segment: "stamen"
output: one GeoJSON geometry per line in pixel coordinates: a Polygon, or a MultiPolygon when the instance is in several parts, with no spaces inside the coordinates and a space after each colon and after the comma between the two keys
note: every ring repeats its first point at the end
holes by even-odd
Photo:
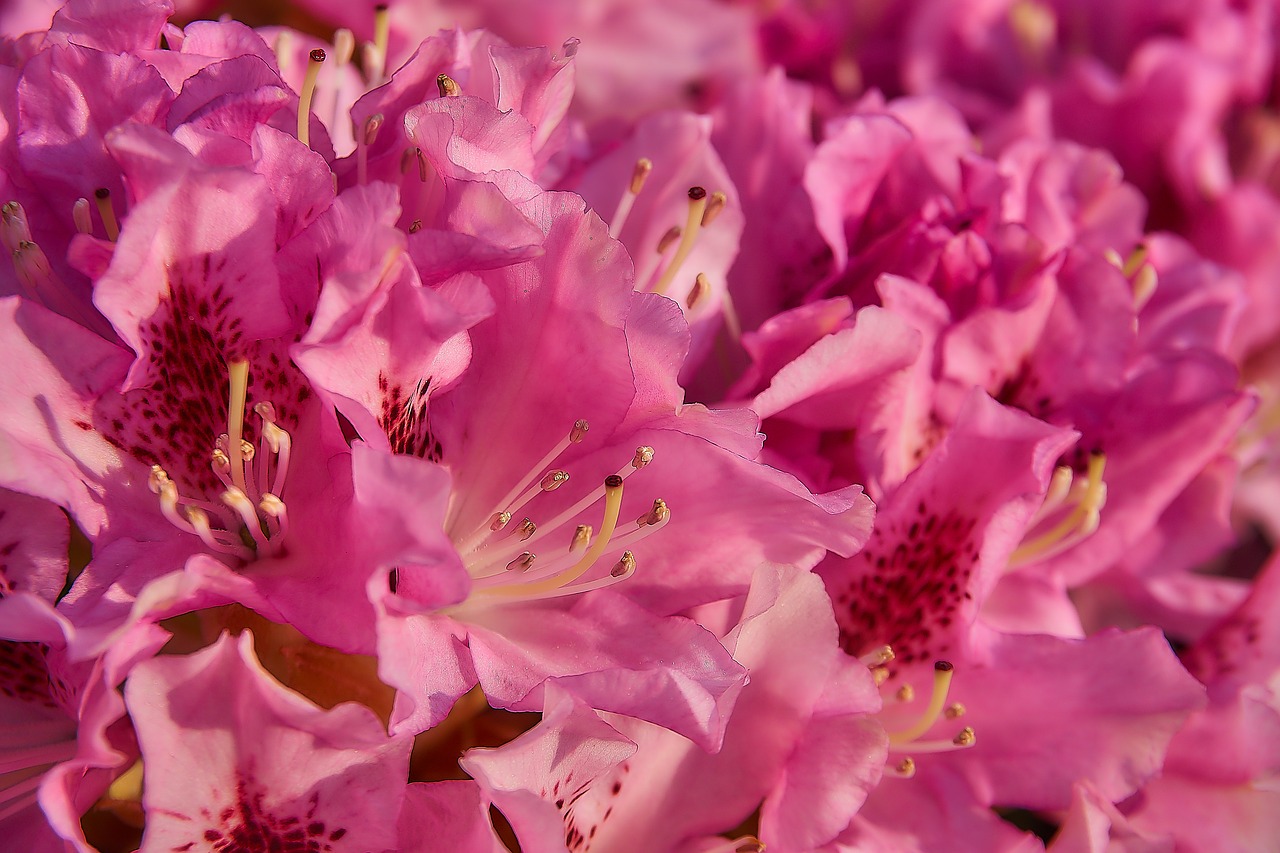
{"type": "Polygon", "coordinates": [[[671,226],[662,236],[657,243],[656,250],[659,255],[665,254],[666,250],[680,238],[682,230],[679,226],[671,226]]]}
{"type": "Polygon", "coordinates": [[[338,66],[343,67],[353,59],[356,43],[354,34],[349,28],[340,28],[335,31],[333,41],[333,52],[335,61],[338,66]]]}
{"type": "Polygon", "coordinates": [[[277,57],[277,63],[281,76],[287,78],[292,64],[292,49],[294,38],[293,32],[288,29],[282,29],[274,40],[272,48],[277,57]]]}
{"type": "Polygon", "coordinates": [[[637,518],[637,526],[643,526],[656,525],[666,521],[670,514],[666,503],[663,499],[659,498],[654,501],[651,511],[637,518]]]}
{"type": "Polygon", "coordinates": [[[970,727],[965,727],[951,739],[922,741],[918,740],[910,743],[909,747],[913,754],[932,754],[957,751],[955,750],[970,748],[976,744],[976,732],[970,727]]]}
{"type": "Polygon", "coordinates": [[[309,121],[311,114],[311,107],[321,64],[326,60],[326,52],[322,49],[317,48],[310,51],[308,65],[305,73],[299,100],[297,123],[297,137],[304,144],[309,146],[309,121]]]}
{"type": "Polygon", "coordinates": [[[461,88],[457,82],[447,74],[442,73],[437,76],[436,80],[440,98],[455,97],[460,96],[462,92],[461,88]]]}
{"type": "Polygon", "coordinates": [[[766,845],[754,836],[744,836],[742,837],[725,840],[724,843],[708,848],[701,848],[703,853],[764,853],[766,845]]]}
{"type": "Polygon", "coordinates": [[[524,551],[517,557],[506,565],[506,571],[519,571],[524,572],[530,570],[536,559],[536,555],[528,551],[524,551]]]}
{"type": "Polygon", "coordinates": [[[904,684],[895,692],[895,697],[899,702],[908,703],[914,700],[915,696],[914,688],[909,684],[904,684]]]}
{"type": "Polygon", "coordinates": [[[1134,295],[1134,305],[1135,311],[1141,311],[1154,295],[1158,287],[1158,273],[1151,264],[1144,264],[1132,279],[1134,295]]]}
{"type": "Polygon", "coordinates": [[[536,533],[537,526],[532,520],[526,517],[518,528],[519,537],[521,541],[526,541],[536,533]]]}
{"type": "Polygon", "coordinates": [[[890,662],[895,659],[895,654],[891,646],[886,644],[879,647],[866,655],[859,657],[859,661],[869,668],[881,666],[890,662]]]}
{"type": "Polygon", "coordinates": [[[1132,279],[1147,261],[1149,250],[1145,243],[1139,243],[1124,262],[1121,270],[1125,277],[1132,279]]]}
{"type": "Polygon", "coordinates": [[[13,255],[13,264],[18,277],[28,289],[32,298],[42,302],[41,293],[50,290],[50,282],[52,278],[52,269],[43,250],[34,242],[27,241],[19,244],[13,255]]]}
{"type": "Polygon", "coordinates": [[[621,232],[639,194],[653,168],[653,163],[649,158],[643,157],[636,161],[628,188],[623,194],[613,215],[609,229],[609,235],[616,239],[621,232]]]}
{"type": "Polygon", "coordinates": [[[581,443],[585,438],[590,428],[588,421],[579,418],[575,423],[570,433],[570,439],[571,443],[581,443]]]}
{"type": "Polygon", "coordinates": [[[162,513],[174,526],[189,533],[195,533],[196,529],[178,512],[179,498],[177,487],[169,477],[166,471],[160,465],[153,465],[148,478],[148,488],[159,497],[162,513]]]}
{"type": "Polygon", "coordinates": [[[913,778],[916,773],[916,765],[913,759],[909,757],[904,757],[895,765],[891,766],[891,771],[900,778],[907,779],[913,778]]]}
{"type": "Polygon", "coordinates": [[[94,193],[100,217],[103,223],[107,239],[115,243],[119,235],[119,228],[112,204],[110,190],[105,187],[99,187],[94,193]]]}
{"type": "Polygon", "coordinates": [[[945,711],[945,715],[947,719],[957,719],[963,716],[967,712],[965,707],[962,703],[956,702],[948,706],[945,711]]]}
{"type": "Polygon", "coordinates": [[[569,569],[551,576],[540,581],[522,585],[501,585],[475,590],[475,595],[528,598],[562,589],[590,570],[607,549],[616,527],[622,500],[624,485],[622,477],[614,473],[605,479],[605,508],[600,534],[589,547],[579,562],[569,569]]]}
{"type": "Polygon", "coordinates": [[[371,88],[379,85],[383,82],[386,69],[389,43],[390,18],[387,4],[377,4],[375,8],[375,37],[371,51],[366,51],[366,62],[369,68],[370,84],[371,88]]]}
{"type": "Polygon", "coordinates": [[[674,256],[653,288],[653,292],[663,295],[692,250],[700,229],[703,215],[707,208],[707,191],[701,187],[695,186],[688,191],[689,204],[687,220],[682,233],[680,243],[674,256]]]}
{"type": "Polygon", "coordinates": [[[569,548],[570,553],[589,546],[593,530],[590,525],[578,525],[569,548]]]}
{"type": "Polygon", "coordinates": [[[412,149],[411,154],[417,163],[420,182],[425,183],[428,181],[430,175],[429,170],[429,164],[424,153],[421,148],[416,146],[412,149]]]}
{"type": "Polygon", "coordinates": [[[636,449],[635,454],[631,463],[631,467],[638,470],[648,466],[653,461],[655,453],[653,448],[649,446],[641,446],[636,449]]]}
{"type": "Polygon", "coordinates": [[[714,221],[727,206],[727,195],[722,191],[716,191],[711,194],[701,219],[701,227],[706,227],[714,221]]]}
{"type": "Polygon", "coordinates": [[[245,492],[238,488],[232,488],[224,491],[221,496],[223,503],[234,511],[239,517],[257,546],[259,553],[266,553],[268,549],[268,542],[256,513],[254,504],[248,498],[245,492]]]}
{"type": "Polygon", "coordinates": [[[186,512],[187,518],[201,540],[211,549],[219,552],[229,554],[244,559],[251,559],[253,555],[251,550],[239,544],[233,544],[224,538],[227,534],[220,538],[218,533],[212,530],[208,514],[204,510],[197,508],[188,508],[186,512]]]}
{"type": "Polygon", "coordinates": [[[570,479],[569,474],[562,470],[557,470],[547,474],[542,480],[540,484],[541,490],[545,492],[555,491],[570,479]]]}
{"type": "Polygon", "coordinates": [[[242,434],[245,409],[249,365],[246,359],[233,359],[228,364],[229,374],[228,437],[227,450],[232,482],[242,493],[246,486],[243,461],[242,434]]]}
{"type": "Polygon", "coordinates": [[[366,185],[368,176],[368,150],[375,142],[385,118],[382,113],[377,113],[366,119],[360,135],[357,153],[357,176],[359,185],[366,185]]]}
{"type": "Polygon", "coordinates": [[[73,205],[72,214],[73,223],[78,233],[85,234],[92,234],[92,224],[90,208],[88,199],[83,197],[78,199],[73,205]]]}
{"type": "Polygon", "coordinates": [[[610,571],[611,578],[621,578],[633,574],[636,568],[636,561],[632,552],[629,550],[623,552],[622,556],[610,571]]]}
{"type": "Polygon", "coordinates": [[[286,504],[275,494],[268,493],[263,495],[259,503],[259,508],[268,518],[275,523],[275,528],[272,532],[271,538],[281,542],[287,534],[289,527],[288,517],[286,504]]]}
{"type": "Polygon", "coordinates": [[[423,224],[421,219],[414,219],[406,231],[410,234],[416,234],[423,228],[423,224]]]}
{"type": "Polygon", "coordinates": [[[1066,551],[1094,533],[1100,524],[1101,511],[1106,503],[1107,489],[1103,476],[1105,469],[1105,454],[1093,453],[1089,459],[1085,486],[1072,489],[1079,494],[1077,505],[1055,525],[1045,532],[1022,542],[1014,551],[1009,560],[1009,568],[1018,568],[1033,561],[1046,559],[1066,551]]]}
{"type": "Polygon", "coordinates": [[[510,521],[512,517],[511,512],[501,512],[495,514],[492,518],[489,525],[489,531],[496,532],[502,530],[510,521]]]}
{"type": "MultiPolygon", "coordinates": [[[[935,724],[943,712],[953,674],[953,665],[946,661],[937,661],[934,666],[934,681],[929,703],[915,724],[897,732],[889,732],[890,745],[908,744],[915,741],[935,724]]],[[[911,747],[915,752],[915,744],[911,747]]]]}
{"type": "Polygon", "coordinates": [[[9,252],[16,252],[22,244],[32,242],[32,236],[23,206],[15,200],[11,200],[0,207],[0,240],[9,252]]]}
{"type": "Polygon", "coordinates": [[[581,43],[581,39],[576,37],[570,37],[563,42],[562,49],[564,58],[571,59],[575,57],[579,49],[581,43]]]}
{"type": "Polygon", "coordinates": [[[709,281],[705,273],[698,273],[685,301],[686,309],[690,311],[709,294],[711,289],[709,281]]]}
{"type": "Polygon", "coordinates": [[[886,683],[890,675],[889,669],[884,666],[877,666],[870,669],[873,679],[877,687],[886,683]]]}

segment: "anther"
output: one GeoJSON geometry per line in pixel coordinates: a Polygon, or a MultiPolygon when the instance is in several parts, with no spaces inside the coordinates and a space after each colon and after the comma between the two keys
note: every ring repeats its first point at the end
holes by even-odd
{"type": "Polygon", "coordinates": [[[265,514],[270,517],[277,518],[281,517],[286,511],[286,507],[283,501],[277,496],[270,493],[265,493],[259,501],[258,507],[265,514]]]}
{"type": "Polygon", "coordinates": [[[422,230],[423,224],[421,219],[414,219],[410,224],[407,230],[409,234],[415,234],[422,230]]]}
{"type": "Polygon", "coordinates": [[[447,74],[442,73],[437,76],[436,80],[439,94],[441,98],[461,96],[462,92],[461,88],[457,82],[447,74]]]}
{"type": "Polygon", "coordinates": [[[386,119],[383,113],[378,113],[366,118],[363,129],[363,141],[365,145],[372,145],[376,141],[381,127],[386,119]]]}
{"type": "Polygon", "coordinates": [[[916,770],[916,765],[914,760],[910,757],[905,757],[892,767],[893,773],[900,778],[909,779],[915,776],[916,770]]]}
{"type": "Polygon", "coordinates": [[[358,138],[357,155],[357,180],[360,185],[366,184],[368,177],[368,150],[375,142],[385,118],[381,112],[368,117],[365,121],[358,138]]]}
{"type": "Polygon", "coordinates": [[[299,98],[297,125],[297,136],[302,143],[309,146],[309,122],[311,114],[311,107],[321,64],[326,60],[326,52],[322,49],[317,48],[310,51],[308,64],[305,74],[299,98]]]}
{"type": "Polygon", "coordinates": [[[32,242],[32,236],[23,206],[15,200],[11,200],[0,207],[0,240],[9,252],[16,252],[21,245],[32,242]]]}
{"type": "Polygon", "coordinates": [[[689,205],[687,218],[676,253],[653,288],[653,293],[664,294],[693,248],[708,204],[708,198],[706,190],[699,186],[694,186],[688,192],[689,205]]]}
{"type": "Polygon", "coordinates": [[[971,747],[976,741],[976,736],[973,727],[964,727],[953,739],[953,743],[962,747],[971,747]]]}
{"type": "Polygon", "coordinates": [[[657,244],[656,250],[659,255],[664,254],[668,248],[680,238],[682,230],[679,226],[672,226],[662,235],[657,244]]]}
{"type": "Polygon", "coordinates": [[[589,423],[583,419],[576,420],[570,433],[570,441],[573,443],[581,443],[584,439],[590,428],[589,423]]]}
{"type": "Polygon", "coordinates": [[[353,57],[356,44],[355,36],[349,28],[340,28],[335,31],[333,41],[333,52],[335,61],[340,68],[350,62],[353,57]]]}
{"type": "Polygon", "coordinates": [[[711,224],[727,206],[727,195],[721,191],[716,191],[711,194],[709,198],[701,219],[701,227],[705,227],[711,224]]]}
{"type": "Polygon", "coordinates": [[[617,238],[624,226],[634,205],[636,198],[641,191],[653,167],[653,163],[649,158],[641,157],[636,161],[628,187],[620,199],[610,223],[609,232],[610,237],[617,238]]]}
{"type": "Polygon", "coordinates": [[[904,684],[895,692],[895,697],[899,702],[906,703],[913,701],[915,697],[914,688],[909,684],[904,684]]]}
{"type": "Polygon", "coordinates": [[[570,37],[563,42],[562,47],[563,55],[567,60],[575,57],[580,47],[581,39],[577,37],[570,37]]]}
{"type": "Polygon", "coordinates": [[[944,713],[947,719],[957,719],[965,715],[967,709],[963,704],[958,702],[954,702],[946,708],[944,713]]]}
{"type": "Polygon", "coordinates": [[[685,301],[686,309],[691,310],[709,294],[711,289],[709,281],[705,273],[698,273],[685,301]]]}
{"type": "Polygon", "coordinates": [[[886,644],[881,646],[869,653],[859,657],[859,661],[864,665],[870,668],[881,666],[895,660],[895,654],[891,646],[886,644]]]}
{"type": "Polygon", "coordinates": [[[574,533],[572,541],[569,548],[570,553],[589,546],[593,530],[590,525],[578,525],[574,533]]]}
{"type": "Polygon", "coordinates": [[[99,187],[94,193],[99,214],[108,240],[114,242],[119,238],[119,228],[112,204],[110,190],[105,187],[99,187]]]}
{"type": "Polygon", "coordinates": [[[636,561],[632,551],[624,551],[617,563],[611,568],[610,575],[615,578],[620,578],[634,573],[636,566],[636,561]]]}
{"type": "Polygon", "coordinates": [[[504,512],[495,513],[491,519],[489,525],[489,531],[496,532],[502,530],[511,520],[513,514],[504,511],[504,512]]]}
{"type": "Polygon", "coordinates": [[[88,199],[83,197],[76,200],[72,208],[72,217],[74,226],[79,234],[92,234],[92,224],[90,208],[88,199]]]}
{"type": "Polygon", "coordinates": [[[651,510],[638,518],[637,523],[638,526],[648,526],[660,524],[669,517],[669,510],[664,500],[660,498],[654,500],[651,510]]]}
{"type": "Polygon", "coordinates": [[[873,676],[873,679],[877,687],[881,686],[888,680],[890,673],[889,669],[884,666],[877,666],[870,669],[873,676]]]}
{"type": "Polygon", "coordinates": [[[632,468],[639,470],[649,465],[654,460],[654,449],[649,446],[641,446],[636,449],[635,454],[631,463],[632,468]]]}
{"type": "Polygon", "coordinates": [[[536,533],[537,525],[530,519],[526,517],[518,527],[518,532],[521,541],[526,541],[536,533]]]}
{"type": "Polygon", "coordinates": [[[570,479],[570,475],[565,471],[561,470],[557,470],[549,473],[543,478],[540,484],[542,490],[546,492],[554,491],[558,489],[562,486],[570,479]]]}
{"type": "Polygon", "coordinates": [[[416,146],[412,149],[413,155],[417,162],[420,182],[426,183],[429,177],[428,162],[424,153],[421,148],[416,146]]]}
{"type": "Polygon", "coordinates": [[[524,572],[530,570],[536,559],[536,555],[528,551],[524,551],[514,559],[509,562],[506,567],[508,571],[519,571],[524,572]]]}

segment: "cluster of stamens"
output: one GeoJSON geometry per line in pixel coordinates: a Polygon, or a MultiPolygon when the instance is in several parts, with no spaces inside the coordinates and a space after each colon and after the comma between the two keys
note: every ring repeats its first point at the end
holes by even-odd
{"type": "Polygon", "coordinates": [[[290,434],[279,425],[274,407],[270,402],[258,402],[252,409],[260,419],[258,447],[243,436],[248,376],[248,362],[234,359],[229,365],[230,381],[228,431],[217,437],[210,459],[211,469],[223,488],[216,501],[184,496],[162,466],[153,464],[148,486],[158,497],[163,514],[175,526],[198,537],[212,550],[246,560],[271,555],[279,551],[288,529],[287,507],[281,497],[286,483],[292,447],[290,434]]]}
{"type": "Polygon", "coordinates": [[[625,479],[652,463],[655,451],[649,446],[638,447],[630,460],[616,472],[604,478],[603,484],[543,523],[521,512],[539,495],[559,490],[571,479],[568,471],[551,465],[572,444],[582,443],[590,427],[585,420],[578,420],[568,434],[526,473],[497,503],[495,510],[480,527],[463,538],[457,546],[474,581],[472,600],[504,601],[545,599],[587,592],[627,580],[636,570],[636,559],[630,548],[667,524],[671,515],[665,501],[659,498],[633,524],[619,523],[625,479]],[[604,503],[599,530],[588,524],[577,524],[570,528],[570,523],[596,503],[604,503]],[[606,574],[590,580],[582,580],[606,555],[621,552],[606,574]]]}
{"type": "MultiPolygon", "coordinates": [[[[902,778],[909,778],[915,775],[916,765],[913,755],[941,753],[970,748],[976,744],[976,735],[973,727],[965,726],[950,738],[934,739],[922,739],[941,720],[958,720],[966,714],[964,706],[957,702],[947,702],[955,668],[949,661],[935,661],[932,687],[925,707],[904,727],[889,730],[889,751],[897,758],[889,766],[891,773],[902,778]]],[[[860,661],[870,668],[878,686],[884,686],[891,675],[888,666],[896,657],[890,646],[884,645],[861,657],[860,661]]],[[[916,702],[917,692],[912,684],[903,683],[886,698],[886,705],[903,706],[916,702]]]]}
{"type": "Polygon", "coordinates": [[[1104,454],[1094,453],[1090,457],[1085,478],[1076,478],[1070,466],[1060,466],[1055,470],[1043,503],[1032,519],[1026,535],[1010,557],[1009,567],[1013,569],[1055,556],[1066,551],[1090,536],[1098,529],[1107,496],[1107,487],[1103,478],[1106,460],[1104,454]]]}

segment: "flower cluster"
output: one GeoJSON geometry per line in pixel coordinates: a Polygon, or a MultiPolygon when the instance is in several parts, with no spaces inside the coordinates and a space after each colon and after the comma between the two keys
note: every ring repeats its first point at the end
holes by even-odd
{"type": "Polygon", "coordinates": [[[1275,4],[998,0],[989,4],[621,0],[529,6],[503,0],[261,3],[252,26],[183,0],[22,0],[0,8],[0,235],[11,257],[0,273],[0,647],[0,831],[12,850],[373,853],[441,850],[527,853],[1219,850],[1266,851],[1280,840],[1280,564],[1267,558],[1280,529],[1280,201],[1275,4]]]}

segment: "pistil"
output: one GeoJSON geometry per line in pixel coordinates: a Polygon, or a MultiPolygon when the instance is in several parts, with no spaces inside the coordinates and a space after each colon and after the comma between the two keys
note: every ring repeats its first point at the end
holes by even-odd
{"type": "Polygon", "coordinates": [[[310,51],[308,63],[299,98],[297,125],[297,137],[304,144],[309,146],[309,122],[311,115],[311,108],[321,66],[326,59],[326,52],[322,49],[317,48],[310,51]]]}

